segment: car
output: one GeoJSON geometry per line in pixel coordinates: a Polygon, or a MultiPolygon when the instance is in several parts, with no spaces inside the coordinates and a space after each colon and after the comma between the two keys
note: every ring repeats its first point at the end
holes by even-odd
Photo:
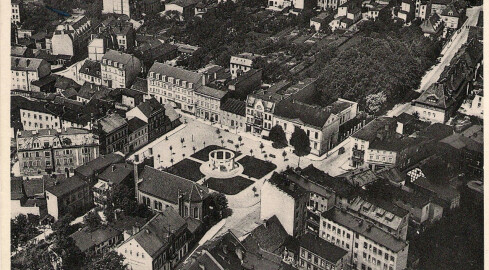
{"type": "Polygon", "coordinates": [[[277,157],[273,154],[269,154],[270,157],[275,158],[277,157]]]}

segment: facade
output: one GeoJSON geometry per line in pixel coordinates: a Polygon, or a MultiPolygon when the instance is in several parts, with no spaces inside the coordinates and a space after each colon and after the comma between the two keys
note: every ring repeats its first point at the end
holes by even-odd
{"type": "Polygon", "coordinates": [[[103,0],[103,7],[102,14],[115,14],[126,15],[132,19],[138,20],[142,18],[143,14],[153,14],[161,11],[161,6],[162,2],[158,0],[145,0],[141,1],[133,0],[103,0]]]}
{"type": "Polygon", "coordinates": [[[142,120],[136,117],[129,119],[128,122],[128,143],[126,146],[125,152],[130,153],[140,148],[145,145],[149,142],[148,135],[148,124],[142,120]]]}
{"type": "Polygon", "coordinates": [[[127,121],[118,114],[112,113],[102,118],[98,119],[94,127],[94,133],[98,135],[99,140],[100,144],[100,154],[108,154],[119,151],[124,151],[124,147],[127,143],[128,139],[128,126],[127,121]]]}
{"type": "Polygon", "coordinates": [[[104,38],[100,38],[96,37],[91,40],[88,46],[88,60],[97,61],[101,61],[104,55],[108,49],[108,45],[106,40],[104,38]]]}
{"type": "Polygon", "coordinates": [[[443,20],[446,27],[452,29],[458,29],[459,26],[460,14],[453,5],[450,5],[440,13],[442,21],[443,20]]]}
{"type": "Polygon", "coordinates": [[[87,59],[79,70],[80,78],[81,79],[86,82],[97,85],[101,85],[102,84],[101,75],[101,66],[100,62],[98,62],[87,59]]]}
{"type": "Polygon", "coordinates": [[[322,30],[326,27],[328,27],[330,21],[332,21],[333,17],[334,17],[332,13],[327,12],[323,12],[310,19],[310,27],[315,29],[316,32],[318,32],[322,30]]]}
{"type": "Polygon", "coordinates": [[[202,221],[207,216],[206,201],[209,192],[206,188],[190,180],[174,175],[170,173],[158,170],[146,165],[142,171],[135,180],[136,181],[137,195],[138,202],[146,205],[152,210],[156,212],[161,212],[170,207],[174,209],[184,218],[190,217],[202,221]]]}
{"type": "Polygon", "coordinates": [[[401,9],[398,13],[398,17],[404,21],[405,23],[409,23],[414,17],[415,13],[415,6],[413,1],[411,0],[403,0],[401,4],[401,9]]]}
{"type": "Polygon", "coordinates": [[[106,168],[102,173],[97,176],[98,181],[92,188],[93,192],[94,204],[101,206],[105,206],[107,203],[107,199],[110,195],[112,191],[116,186],[121,185],[132,185],[134,166],[126,163],[116,163],[118,164],[113,164],[106,168]]]}
{"type": "Polygon", "coordinates": [[[388,269],[393,270],[402,269],[406,269],[407,265],[408,250],[409,246],[407,242],[400,240],[378,228],[373,224],[365,220],[358,218],[343,210],[334,208],[321,214],[321,224],[319,236],[329,242],[348,251],[349,264],[352,269],[388,269]]]}
{"type": "Polygon", "coordinates": [[[440,37],[443,31],[444,27],[444,23],[440,16],[439,15],[435,13],[436,14],[432,14],[425,20],[424,20],[420,27],[424,33],[425,36],[428,37],[436,38],[440,37]]]}
{"type": "Polygon", "coordinates": [[[425,20],[428,18],[431,13],[431,2],[426,0],[416,0],[415,5],[416,3],[415,12],[415,17],[421,19],[421,20],[425,20]]]}
{"type": "Polygon", "coordinates": [[[23,2],[18,0],[15,0],[11,1],[11,6],[12,12],[11,19],[11,23],[16,24],[20,24],[22,19],[23,3],[23,2]]]}
{"type": "Polygon", "coordinates": [[[198,3],[202,1],[200,0],[173,0],[175,1],[167,2],[165,4],[165,12],[171,11],[175,11],[179,13],[180,13],[183,18],[190,18],[194,16],[195,14],[195,8],[198,3]]]}
{"type": "Polygon", "coordinates": [[[52,216],[55,221],[67,214],[73,211],[83,211],[88,210],[92,203],[88,183],[76,176],[72,176],[46,189],[46,195],[48,214],[52,216]]]}
{"type": "Polygon", "coordinates": [[[202,85],[203,81],[203,75],[195,72],[189,71],[176,67],[156,62],[155,62],[149,71],[147,79],[148,83],[148,94],[153,97],[162,104],[170,104],[175,107],[192,114],[196,112],[194,96],[194,91],[202,85]]]}
{"type": "Polygon", "coordinates": [[[138,75],[141,71],[141,62],[135,57],[129,54],[123,53],[113,50],[109,50],[102,58],[101,72],[102,76],[102,85],[106,86],[110,88],[129,88],[132,84],[138,75]]]}
{"type": "Polygon", "coordinates": [[[179,262],[189,252],[189,239],[191,236],[188,232],[188,225],[184,218],[179,216],[177,211],[170,206],[154,217],[116,248],[116,251],[125,258],[124,262],[130,270],[167,270],[174,269],[179,262]]]}
{"type": "Polygon", "coordinates": [[[83,165],[76,168],[75,171],[75,175],[82,179],[91,184],[95,183],[99,174],[103,173],[106,168],[113,164],[122,163],[124,162],[124,156],[120,153],[113,153],[105,155],[102,155],[95,159],[83,165]]]}
{"type": "Polygon", "coordinates": [[[51,73],[51,65],[46,61],[42,59],[32,58],[15,57],[11,57],[11,79],[12,77],[11,86],[12,90],[16,89],[28,91],[34,91],[34,89],[31,82],[39,80],[47,76],[51,73]]]}
{"type": "Polygon", "coordinates": [[[52,38],[52,55],[59,55],[74,56],[77,54],[82,54],[86,52],[91,33],[92,28],[90,20],[86,16],[82,15],[75,15],[70,17],[63,22],[57,26],[52,38]]]}
{"type": "Polygon", "coordinates": [[[279,220],[288,234],[295,237],[301,235],[304,231],[304,225],[306,209],[306,206],[309,199],[309,194],[304,188],[290,181],[284,181],[287,177],[286,175],[274,173],[271,178],[264,183],[261,189],[260,214],[260,219],[262,220],[271,218],[272,216],[276,216],[279,220]]]}
{"type": "Polygon", "coordinates": [[[98,141],[93,134],[86,130],[71,128],[58,130],[52,129],[43,129],[35,131],[20,131],[17,137],[17,151],[20,167],[20,172],[22,176],[34,176],[54,173],[61,174],[70,174],[74,173],[74,169],[98,157],[99,153],[98,145],[98,141]]]}
{"type": "Polygon", "coordinates": [[[348,261],[348,252],[345,250],[319,237],[310,233],[307,233],[297,238],[300,246],[298,268],[302,270],[309,269],[316,269],[320,270],[333,269],[345,269],[348,261]]]}
{"type": "Polygon", "coordinates": [[[235,131],[245,132],[246,124],[246,103],[247,102],[235,99],[229,98],[221,105],[220,123],[231,130],[237,130],[235,131]]]}
{"type": "Polygon", "coordinates": [[[252,53],[242,53],[240,54],[235,56],[231,56],[230,61],[230,71],[232,78],[233,79],[239,76],[241,72],[244,73],[249,71],[252,69],[256,59],[262,57],[261,55],[256,55],[252,53]]]}
{"type": "Polygon", "coordinates": [[[220,112],[221,102],[226,94],[228,92],[217,89],[203,85],[196,89],[194,93],[194,97],[196,104],[196,117],[215,123],[220,121],[220,112]]]}
{"type": "Polygon", "coordinates": [[[102,254],[108,251],[113,247],[120,243],[123,239],[122,232],[119,231],[110,227],[104,228],[99,228],[93,231],[86,227],[70,235],[70,238],[74,239],[75,244],[83,253],[90,254],[94,253],[97,254],[102,254]]]}

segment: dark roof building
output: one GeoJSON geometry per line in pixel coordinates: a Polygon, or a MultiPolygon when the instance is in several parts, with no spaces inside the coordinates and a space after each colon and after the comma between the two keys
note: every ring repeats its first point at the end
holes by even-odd
{"type": "Polygon", "coordinates": [[[335,265],[340,262],[346,259],[348,252],[345,250],[330,243],[316,235],[310,233],[306,233],[298,238],[299,244],[301,248],[313,253],[319,257],[335,265]]]}
{"type": "Polygon", "coordinates": [[[122,235],[121,231],[116,230],[110,227],[102,227],[97,229],[93,231],[86,227],[70,235],[71,238],[75,241],[75,245],[83,252],[87,252],[94,251],[97,253],[106,251],[111,247],[119,243],[122,239],[122,235]]]}
{"type": "Polygon", "coordinates": [[[221,110],[227,112],[238,115],[242,116],[246,116],[246,102],[237,99],[229,98],[222,104],[221,105],[221,110]]]}

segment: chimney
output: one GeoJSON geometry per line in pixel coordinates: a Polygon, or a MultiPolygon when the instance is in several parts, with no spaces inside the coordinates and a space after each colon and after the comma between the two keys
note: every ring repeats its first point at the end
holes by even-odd
{"type": "Polygon", "coordinates": [[[116,168],[115,165],[112,165],[112,172],[114,172],[116,168]]]}
{"type": "Polygon", "coordinates": [[[201,263],[199,263],[199,267],[201,270],[205,270],[207,268],[201,263]]]}
{"type": "Polygon", "coordinates": [[[27,58],[26,63],[27,68],[30,64],[31,60],[29,59],[28,60],[27,58]]]}
{"type": "Polygon", "coordinates": [[[140,229],[139,226],[135,225],[133,226],[132,227],[132,234],[134,235],[139,232],[140,229]]]}
{"type": "Polygon", "coordinates": [[[133,163],[134,169],[134,178],[135,192],[135,196],[137,202],[138,200],[138,186],[139,176],[138,167],[136,163],[135,162],[133,163]]]}

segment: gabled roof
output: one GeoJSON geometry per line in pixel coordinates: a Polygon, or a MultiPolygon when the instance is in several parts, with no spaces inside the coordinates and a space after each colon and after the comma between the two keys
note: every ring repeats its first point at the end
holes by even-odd
{"type": "Polygon", "coordinates": [[[423,22],[420,26],[423,32],[431,34],[437,33],[439,28],[435,26],[440,22],[441,19],[439,15],[435,13],[433,13],[427,20],[423,21],[423,22]]]}
{"type": "Polygon", "coordinates": [[[54,185],[56,181],[64,181],[66,178],[64,174],[59,174],[61,175],[56,175],[52,176],[48,175],[43,175],[43,177],[41,178],[33,178],[28,180],[24,180],[24,188],[27,196],[31,198],[34,197],[41,195],[44,195],[43,184],[45,189],[54,185]]]}
{"type": "Polygon", "coordinates": [[[127,125],[127,123],[126,119],[115,113],[112,113],[98,120],[98,122],[100,126],[102,131],[108,134],[116,130],[125,125],[127,125]]]}
{"type": "Polygon", "coordinates": [[[460,15],[460,14],[455,7],[451,4],[447,6],[447,8],[442,11],[441,15],[444,16],[459,17],[460,15]]]}
{"type": "Polygon", "coordinates": [[[298,238],[300,246],[305,249],[334,264],[337,264],[338,261],[345,257],[348,253],[347,251],[321,238],[317,235],[314,235],[310,233],[306,233],[298,238]]]}
{"type": "Polygon", "coordinates": [[[48,64],[45,60],[36,58],[31,58],[15,57],[11,57],[11,68],[12,70],[23,71],[37,71],[37,69],[44,63],[48,64]]]}
{"type": "Polygon", "coordinates": [[[113,165],[107,167],[98,177],[99,179],[110,183],[114,185],[118,185],[119,184],[125,179],[132,174],[134,169],[132,165],[125,163],[119,163],[117,164],[111,164],[113,165]]]}
{"type": "Polygon", "coordinates": [[[377,138],[377,134],[380,130],[384,129],[386,125],[390,125],[397,124],[396,120],[394,118],[388,117],[380,117],[373,120],[363,127],[363,128],[352,134],[352,137],[360,139],[366,141],[372,141],[377,138]]]}
{"type": "Polygon", "coordinates": [[[45,189],[54,195],[58,197],[61,197],[72,192],[77,189],[84,186],[89,186],[86,182],[75,175],[71,177],[61,181],[59,181],[59,183],[45,189]]]}
{"type": "Polygon", "coordinates": [[[152,72],[164,75],[174,78],[189,82],[194,84],[194,88],[201,84],[202,80],[201,81],[202,74],[200,74],[196,72],[186,70],[181,68],[175,67],[157,62],[155,62],[150,69],[148,73],[149,74],[152,72]]]}
{"type": "Polygon", "coordinates": [[[141,78],[137,77],[134,82],[132,86],[131,85],[131,89],[135,90],[140,91],[143,93],[147,94],[148,92],[148,84],[146,79],[141,78]]]}
{"type": "Polygon", "coordinates": [[[172,203],[177,204],[179,195],[183,195],[185,200],[189,200],[193,202],[201,202],[209,195],[208,189],[190,180],[174,175],[170,173],[158,170],[149,166],[145,166],[139,177],[142,181],[138,185],[139,192],[142,192],[172,203]]]}
{"type": "Polygon", "coordinates": [[[332,113],[331,114],[331,110],[326,107],[322,107],[309,105],[289,98],[281,101],[277,103],[274,113],[276,116],[294,121],[298,121],[305,124],[310,125],[317,128],[322,128],[330,117],[332,113]]]}
{"type": "Polygon", "coordinates": [[[88,59],[87,58],[79,71],[80,73],[88,75],[94,77],[101,78],[101,66],[100,62],[94,61],[88,59]]]}
{"type": "Polygon", "coordinates": [[[200,94],[217,99],[222,99],[227,93],[227,91],[225,91],[221,90],[206,86],[199,86],[194,92],[200,94]]]}
{"type": "Polygon", "coordinates": [[[82,229],[70,235],[70,237],[74,240],[77,247],[83,252],[85,252],[92,248],[101,244],[117,236],[122,234],[121,232],[110,227],[104,228],[99,228],[93,231],[91,231],[87,228],[82,229]]]}
{"type": "Polygon", "coordinates": [[[137,108],[148,118],[149,118],[153,115],[152,114],[161,110],[164,110],[164,106],[157,101],[153,96],[152,98],[140,104],[135,108],[137,108]]]}
{"type": "Polygon", "coordinates": [[[128,130],[129,134],[130,134],[148,124],[146,122],[137,117],[132,117],[128,122],[128,130]]]}
{"type": "Polygon", "coordinates": [[[126,243],[134,239],[153,259],[157,255],[159,251],[172,244],[171,242],[171,236],[187,227],[186,221],[171,207],[167,207],[163,212],[157,214],[142,227],[140,231],[126,240],[125,243],[126,243]]]}
{"type": "Polygon", "coordinates": [[[439,108],[444,109],[448,108],[451,101],[447,95],[446,94],[448,90],[445,84],[443,83],[433,83],[426,91],[425,90],[417,100],[416,98],[416,102],[439,108]]]}
{"type": "Polygon", "coordinates": [[[109,50],[109,51],[105,53],[102,59],[105,59],[121,63],[127,66],[131,66],[135,64],[135,63],[139,64],[139,59],[132,55],[114,50],[109,50]]]}
{"type": "Polygon", "coordinates": [[[56,81],[55,86],[55,88],[60,88],[58,89],[66,90],[70,88],[77,90],[81,88],[81,86],[73,80],[69,78],[61,76],[59,76],[56,81]]]}
{"type": "Polygon", "coordinates": [[[229,98],[221,105],[221,110],[223,111],[230,112],[230,113],[242,116],[246,116],[246,102],[237,99],[229,98]]]}
{"type": "Polygon", "coordinates": [[[280,249],[287,239],[289,235],[288,234],[277,217],[274,215],[267,220],[262,224],[249,233],[249,235],[244,239],[242,243],[246,249],[252,251],[259,252],[259,249],[272,253],[279,255],[280,253],[280,249]]]}
{"type": "Polygon", "coordinates": [[[122,154],[116,153],[110,153],[112,154],[102,155],[95,159],[75,169],[76,172],[86,177],[89,177],[94,175],[94,173],[100,170],[104,169],[108,166],[112,164],[119,163],[124,161],[124,157],[122,154]]]}
{"type": "Polygon", "coordinates": [[[175,110],[170,103],[168,103],[164,105],[165,111],[165,115],[169,118],[170,122],[173,122],[179,119],[180,117],[180,116],[175,110]]]}

